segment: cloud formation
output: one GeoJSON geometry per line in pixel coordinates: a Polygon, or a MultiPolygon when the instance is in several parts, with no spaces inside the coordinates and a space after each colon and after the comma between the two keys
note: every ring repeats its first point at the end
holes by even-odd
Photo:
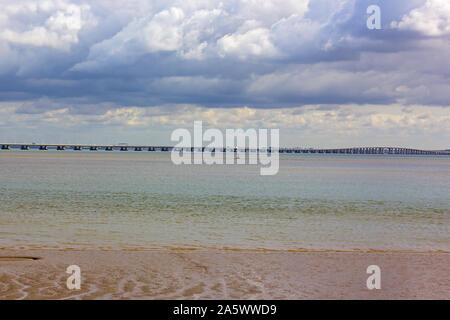
{"type": "Polygon", "coordinates": [[[410,11],[409,13],[405,14],[399,22],[394,21],[390,24],[394,28],[398,28],[402,30],[412,30],[417,31],[427,36],[441,36],[450,34],[450,2],[443,0],[427,0],[423,5],[410,11]]]}
{"type": "MultiPolygon", "coordinates": [[[[131,138],[133,143],[152,144],[170,144],[169,138],[171,131],[177,128],[186,128],[192,130],[194,121],[202,120],[205,127],[222,129],[231,128],[281,128],[283,145],[307,147],[333,147],[379,145],[399,145],[407,147],[440,149],[442,141],[450,137],[450,116],[445,108],[430,106],[413,106],[389,105],[381,107],[377,105],[349,105],[345,106],[335,105],[310,105],[292,108],[258,109],[246,107],[240,108],[209,108],[192,105],[169,105],[150,108],[142,107],[121,107],[113,109],[106,108],[97,114],[81,113],[75,114],[68,108],[49,110],[39,113],[19,113],[15,111],[22,106],[18,104],[13,107],[0,105],[0,128],[10,129],[16,128],[21,130],[22,142],[44,142],[53,141],[59,143],[98,143],[99,139],[104,143],[117,143],[131,138]],[[54,132],[65,132],[55,137],[54,132]]],[[[2,134],[3,138],[10,141],[18,141],[14,130],[5,130],[2,134]]]]}
{"type": "Polygon", "coordinates": [[[210,0],[133,0],[125,2],[112,0],[64,0],[20,1],[0,0],[0,111],[8,116],[0,121],[0,134],[8,128],[13,131],[13,119],[32,119],[33,126],[45,126],[54,121],[90,119],[85,125],[111,127],[120,123],[126,128],[135,124],[155,126],[155,121],[147,121],[147,113],[165,110],[165,115],[156,120],[169,126],[184,113],[184,120],[198,107],[206,113],[193,112],[200,117],[214,116],[211,123],[227,123],[225,115],[242,117],[242,125],[248,124],[245,113],[252,109],[260,118],[259,124],[277,123],[278,118],[285,114],[290,121],[279,122],[281,127],[301,129],[306,125],[319,131],[321,121],[326,121],[328,126],[341,131],[345,126],[362,129],[360,120],[373,130],[388,132],[387,122],[400,127],[408,126],[425,131],[427,122],[419,121],[424,109],[432,110],[426,121],[437,121],[442,129],[442,118],[432,116],[450,105],[449,77],[450,71],[447,54],[450,50],[450,3],[445,0],[412,0],[376,1],[381,8],[382,30],[370,30],[366,28],[367,8],[374,0],[232,0],[228,1],[210,0]],[[298,112],[313,105],[332,106],[353,116],[369,108],[372,116],[349,123],[347,118],[330,117],[328,113],[315,113],[313,118],[293,117],[291,110],[298,112]],[[384,112],[393,106],[412,109],[405,119],[386,116],[384,112]],[[344,123],[344,127],[334,125],[335,121],[344,123]]]}
{"type": "Polygon", "coordinates": [[[0,28],[1,26],[0,39],[4,42],[15,45],[42,47],[50,47],[54,49],[68,51],[72,44],[78,43],[78,32],[83,28],[89,25],[95,26],[96,22],[90,13],[90,6],[87,4],[78,5],[64,0],[49,0],[34,2],[7,2],[2,5],[2,12],[0,15],[0,28]],[[40,22],[30,25],[29,23],[35,19],[40,22]]]}

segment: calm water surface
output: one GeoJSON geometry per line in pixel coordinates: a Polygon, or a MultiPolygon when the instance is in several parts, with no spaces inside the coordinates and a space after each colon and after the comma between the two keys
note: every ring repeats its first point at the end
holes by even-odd
{"type": "Polygon", "coordinates": [[[280,170],[277,176],[259,176],[259,167],[241,165],[217,166],[174,166],[170,160],[170,153],[150,152],[30,151],[12,151],[0,151],[0,247],[97,248],[177,248],[182,247],[260,249],[345,249],[418,250],[450,250],[450,157],[367,155],[281,155],[280,170]]]}

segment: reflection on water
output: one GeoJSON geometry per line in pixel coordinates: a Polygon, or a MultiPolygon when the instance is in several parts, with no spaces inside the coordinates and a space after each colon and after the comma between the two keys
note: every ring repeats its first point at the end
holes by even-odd
{"type": "Polygon", "coordinates": [[[257,249],[323,249],[450,250],[450,157],[367,155],[281,155],[280,170],[277,176],[259,176],[259,167],[240,165],[217,166],[195,165],[176,166],[171,163],[169,153],[137,152],[9,151],[0,151],[0,247],[96,247],[131,248],[198,247],[257,249]]]}

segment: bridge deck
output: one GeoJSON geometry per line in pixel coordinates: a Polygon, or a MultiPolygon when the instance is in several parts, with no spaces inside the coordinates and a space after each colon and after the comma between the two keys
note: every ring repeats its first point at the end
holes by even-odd
{"type": "MultiPolygon", "coordinates": [[[[142,145],[123,145],[83,144],[50,144],[16,143],[0,143],[1,150],[8,150],[11,148],[19,148],[22,150],[29,150],[30,148],[42,150],[48,150],[48,148],[54,148],[61,151],[69,149],[81,151],[82,150],[88,150],[95,151],[99,150],[112,151],[116,150],[123,151],[133,150],[138,151],[163,151],[167,152],[172,150],[199,151],[207,152],[216,151],[216,148],[201,147],[203,148],[176,148],[172,146],[142,145]]],[[[278,153],[301,153],[334,154],[403,154],[426,155],[450,155],[450,151],[446,150],[424,150],[407,148],[393,147],[363,147],[341,148],[310,149],[304,148],[279,148],[278,153]]],[[[238,149],[231,147],[225,148],[217,148],[217,150],[225,152],[276,152],[278,149],[264,148],[259,149],[243,148],[238,149]]]]}

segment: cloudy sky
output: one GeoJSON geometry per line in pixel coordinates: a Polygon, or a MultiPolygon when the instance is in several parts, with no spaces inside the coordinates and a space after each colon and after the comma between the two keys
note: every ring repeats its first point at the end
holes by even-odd
{"type": "Polygon", "coordinates": [[[450,1],[446,0],[130,0],[97,0],[93,1],[61,0],[28,1],[16,0],[0,0],[0,141],[68,143],[119,143],[167,144],[173,129],[181,127],[192,128],[194,120],[203,120],[206,126],[220,128],[280,128],[281,145],[288,146],[328,147],[387,145],[431,149],[450,148],[450,1]],[[381,30],[367,29],[367,7],[375,4],[381,8],[381,30]]]}

